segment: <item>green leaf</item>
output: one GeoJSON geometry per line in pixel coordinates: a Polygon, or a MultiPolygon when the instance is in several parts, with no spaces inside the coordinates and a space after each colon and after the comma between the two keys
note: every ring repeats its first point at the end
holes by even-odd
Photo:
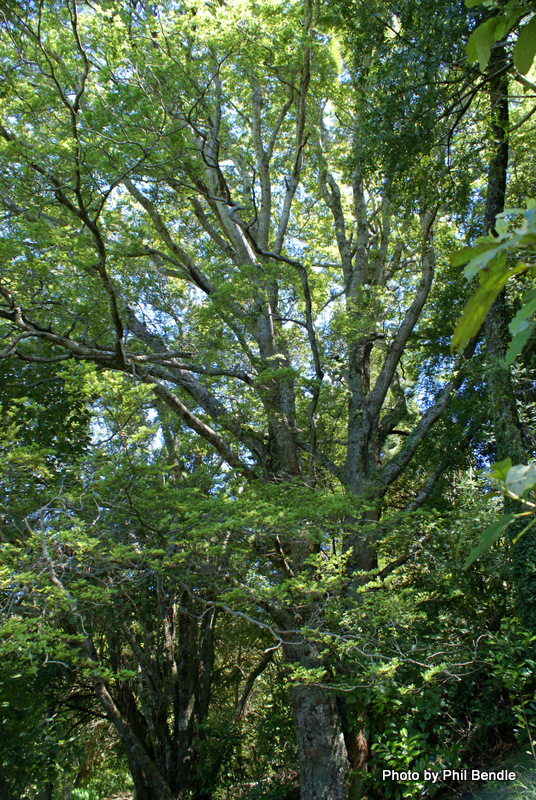
{"type": "Polygon", "coordinates": [[[516,518],[515,514],[510,513],[502,516],[500,519],[490,525],[482,531],[479,542],[476,546],[470,553],[465,563],[465,570],[485,552],[488,551],[491,546],[511,523],[516,518]]]}
{"type": "Polygon", "coordinates": [[[516,207],[512,207],[504,210],[496,215],[496,218],[505,218],[511,216],[515,214],[519,215],[520,214],[525,214],[527,208],[516,207]]]}
{"type": "Polygon", "coordinates": [[[495,41],[495,30],[498,20],[494,17],[487,20],[476,28],[470,36],[466,46],[467,57],[470,64],[478,61],[481,72],[485,72],[490,56],[492,47],[495,41]]]}
{"type": "Polygon", "coordinates": [[[497,25],[495,31],[495,41],[499,41],[505,37],[522,14],[522,10],[518,9],[508,14],[502,14],[497,17],[497,25]]]}
{"type": "Polygon", "coordinates": [[[505,262],[505,255],[501,254],[501,259],[497,258],[493,270],[485,273],[481,279],[481,284],[465,306],[462,316],[456,326],[451,344],[451,350],[460,352],[463,348],[479,331],[492,305],[509,278],[520,270],[516,268],[507,270],[502,268],[505,262]]]}
{"type": "Polygon", "coordinates": [[[482,0],[465,0],[465,4],[467,8],[472,8],[480,4],[481,4],[482,0]]]}
{"type": "Polygon", "coordinates": [[[510,468],[505,479],[505,484],[508,491],[516,496],[520,497],[536,484],[536,463],[526,465],[515,465],[510,468]]]}
{"type": "Polygon", "coordinates": [[[534,289],[525,295],[524,294],[523,300],[525,304],[536,298],[536,289],[534,289]]]}
{"type": "Polygon", "coordinates": [[[500,462],[497,462],[492,465],[492,471],[491,476],[494,480],[499,481],[504,481],[509,471],[512,466],[512,461],[510,457],[500,462]]]}
{"type": "Polygon", "coordinates": [[[344,65],[342,56],[341,51],[341,45],[339,40],[333,32],[330,41],[330,52],[336,66],[337,72],[339,74],[343,71],[344,65]]]}
{"type": "Polygon", "coordinates": [[[536,290],[534,290],[525,297],[525,303],[510,322],[509,329],[513,337],[505,357],[505,365],[511,365],[518,356],[529,339],[536,325],[527,319],[536,312],[536,290]]]}
{"type": "Polygon", "coordinates": [[[470,263],[477,257],[490,251],[495,249],[497,245],[497,240],[493,238],[493,241],[482,243],[475,246],[468,246],[456,251],[451,255],[450,259],[452,266],[461,266],[470,263]]]}
{"type": "Polygon", "coordinates": [[[515,335],[509,345],[505,358],[505,365],[509,366],[514,363],[514,362],[520,354],[533,332],[535,327],[535,323],[529,323],[526,328],[515,335]]]}
{"type": "Polygon", "coordinates": [[[507,219],[501,218],[497,215],[496,219],[495,228],[498,234],[502,237],[507,233],[508,229],[508,224],[507,219]]]}
{"type": "Polygon", "coordinates": [[[532,65],[536,52],[536,16],[533,16],[527,24],[521,29],[516,43],[514,48],[513,55],[514,64],[517,70],[524,75],[528,73],[532,65]]]}
{"type": "Polygon", "coordinates": [[[505,252],[512,244],[512,238],[499,244],[495,244],[487,248],[487,252],[483,252],[471,260],[464,270],[464,275],[470,281],[479,271],[485,269],[499,271],[505,263],[505,252]]]}
{"type": "Polygon", "coordinates": [[[536,312],[536,297],[524,304],[511,321],[509,327],[510,333],[514,336],[526,329],[527,325],[529,324],[527,318],[536,312]]]}

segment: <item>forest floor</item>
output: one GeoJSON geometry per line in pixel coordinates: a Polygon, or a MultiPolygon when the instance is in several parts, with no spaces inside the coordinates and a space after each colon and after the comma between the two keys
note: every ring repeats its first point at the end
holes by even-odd
{"type": "Polygon", "coordinates": [[[104,799],[107,800],[134,800],[134,796],[131,794],[113,794],[104,799]]]}
{"type": "MultiPolygon", "coordinates": [[[[536,800],[536,761],[530,753],[518,752],[499,766],[489,767],[496,772],[502,769],[515,772],[517,778],[513,781],[500,781],[476,783],[462,787],[454,792],[440,791],[439,796],[443,800],[536,800]]],[[[104,800],[133,800],[133,795],[125,792],[108,795],[104,800]]]]}
{"type": "Polygon", "coordinates": [[[516,779],[512,781],[496,781],[477,783],[467,787],[458,793],[443,796],[443,800],[536,800],[536,765],[534,757],[530,752],[516,754],[500,765],[489,769],[495,771],[505,769],[516,773],[516,779]]]}

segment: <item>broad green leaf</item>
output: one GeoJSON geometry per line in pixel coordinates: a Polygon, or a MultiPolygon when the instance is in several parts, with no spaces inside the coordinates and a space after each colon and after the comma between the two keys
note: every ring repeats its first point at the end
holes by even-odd
{"type": "Polygon", "coordinates": [[[507,233],[508,229],[508,223],[506,219],[497,217],[496,220],[495,228],[499,236],[503,236],[507,233]]]}
{"type": "Polygon", "coordinates": [[[492,305],[509,278],[521,270],[517,268],[508,269],[499,269],[499,262],[492,272],[486,273],[474,295],[470,298],[465,307],[462,316],[456,326],[451,344],[451,350],[460,352],[463,348],[479,331],[492,305]]]}
{"type": "Polygon", "coordinates": [[[521,15],[523,10],[518,9],[509,14],[503,14],[497,17],[497,23],[495,31],[495,41],[499,41],[505,37],[515,24],[521,15]]]}
{"type": "Polygon", "coordinates": [[[519,239],[518,244],[522,246],[534,246],[536,243],[536,233],[528,233],[523,235],[519,239]]]}
{"type": "Polygon", "coordinates": [[[491,475],[494,480],[499,481],[504,481],[509,471],[512,466],[512,461],[510,457],[500,462],[497,462],[492,465],[492,471],[491,475]]]}
{"type": "Polygon", "coordinates": [[[341,45],[339,40],[333,32],[330,39],[330,47],[331,55],[333,59],[336,66],[337,72],[339,75],[343,70],[344,66],[343,59],[341,52],[341,45]]]}
{"type": "Polygon", "coordinates": [[[529,323],[525,329],[515,335],[509,345],[505,358],[505,366],[511,366],[522,351],[533,332],[535,327],[535,323],[529,323]]]}
{"type": "Polygon", "coordinates": [[[464,274],[467,280],[471,280],[479,271],[485,267],[489,269],[500,270],[505,262],[505,251],[512,246],[512,240],[510,239],[507,241],[487,247],[487,252],[483,252],[472,259],[464,269],[464,274]]]}
{"type": "Polygon", "coordinates": [[[516,314],[510,323],[509,328],[511,335],[515,336],[525,330],[529,324],[527,318],[536,312],[536,297],[531,300],[523,305],[523,306],[516,314]]]}
{"type": "Polygon", "coordinates": [[[491,546],[511,523],[516,518],[515,514],[511,513],[502,516],[500,519],[490,525],[482,531],[479,542],[470,553],[465,563],[465,570],[484,553],[488,551],[491,546]]]}
{"type": "Polygon", "coordinates": [[[481,0],[465,0],[465,6],[468,8],[472,8],[480,4],[481,4],[481,0]]]}
{"type": "Polygon", "coordinates": [[[331,33],[334,30],[341,29],[341,17],[337,15],[333,14],[324,14],[319,16],[316,22],[316,27],[320,30],[331,33]]]}
{"type": "Polygon", "coordinates": [[[536,16],[533,16],[527,24],[521,29],[516,43],[514,48],[513,55],[514,64],[517,70],[524,75],[528,73],[532,65],[536,52],[536,16]]]}
{"type": "Polygon", "coordinates": [[[470,64],[478,61],[481,72],[485,72],[490,56],[492,47],[495,41],[495,30],[498,20],[494,17],[487,20],[476,28],[470,36],[466,46],[467,57],[470,64]]]}
{"type": "Polygon", "coordinates": [[[482,254],[488,253],[491,250],[495,249],[497,245],[497,240],[482,243],[475,246],[468,246],[456,251],[451,255],[450,259],[452,266],[461,266],[470,262],[476,257],[482,254]]]}
{"type": "Polygon", "coordinates": [[[464,269],[464,275],[468,281],[477,275],[479,271],[485,267],[488,268],[493,265],[493,260],[497,258],[497,252],[495,247],[489,247],[486,252],[479,254],[468,263],[464,269]]]}
{"type": "Polygon", "coordinates": [[[524,493],[533,488],[536,483],[536,462],[528,465],[521,464],[512,466],[509,470],[506,477],[505,484],[509,492],[519,497],[523,496],[524,493]]]}

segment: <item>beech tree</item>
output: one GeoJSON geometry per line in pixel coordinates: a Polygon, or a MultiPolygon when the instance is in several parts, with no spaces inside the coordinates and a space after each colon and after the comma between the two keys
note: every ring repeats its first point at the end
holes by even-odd
{"type": "MultiPolygon", "coordinates": [[[[416,511],[430,498],[452,454],[423,462],[419,449],[465,378],[466,359],[442,365],[433,396],[419,397],[420,365],[428,355],[418,333],[434,316],[433,281],[437,258],[434,236],[448,242],[451,233],[428,194],[416,194],[412,212],[401,212],[390,184],[375,179],[348,157],[360,126],[350,75],[312,0],[279,6],[246,0],[228,5],[64,3],[11,2],[3,11],[0,203],[4,209],[1,282],[2,358],[57,365],[89,363],[101,373],[120,373],[125,379],[114,383],[118,406],[128,385],[141,386],[158,412],[200,439],[198,458],[212,460],[212,491],[226,485],[228,514],[216,529],[230,531],[209,558],[220,588],[208,591],[202,581],[184,579],[181,591],[161,594],[163,631],[175,614],[192,626],[191,603],[205,604],[200,647],[226,591],[229,614],[238,610],[272,636],[294,674],[290,689],[298,746],[302,800],[340,800],[359,791],[357,776],[368,762],[365,707],[350,706],[326,676],[325,635],[340,629],[329,605],[358,613],[367,584],[384,578],[420,550],[419,531],[390,562],[378,557],[386,531],[384,509],[392,505],[403,515],[416,511]],[[242,495],[251,502],[241,523],[232,514],[242,495]],[[230,565],[219,558],[229,541],[235,551],[230,565]]],[[[137,696],[110,690],[89,639],[84,645],[96,698],[126,745],[132,774],[141,773],[139,795],[167,800],[183,792],[184,736],[169,740],[174,747],[160,755],[144,740],[137,696]]],[[[129,626],[122,630],[132,652],[141,646],[129,626]]],[[[162,422],[162,435],[173,461],[173,434],[162,422]]],[[[148,686],[153,667],[137,654],[148,686]]],[[[168,639],[171,671],[175,650],[186,645],[168,639]]]]}

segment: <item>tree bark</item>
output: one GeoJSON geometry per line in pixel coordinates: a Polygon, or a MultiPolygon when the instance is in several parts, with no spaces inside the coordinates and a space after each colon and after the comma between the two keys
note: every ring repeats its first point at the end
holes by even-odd
{"type": "MultiPolygon", "coordinates": [[[[504,359],[508,345],[508,330],[509,314],[503,291],[492,306],[485,323],[485,339],[488,361],[488,387],[496,446],[496,458],[500,461],[510,457],[514,463],[526,463],[527,459],[517,412],[515,394],[509,367],[505,366],[504,359]]],[[[500,70],[506,59],[503,45],[492,52],[488,69],[492,76],[489,82],[489,89],[492,119],[491,124],[494,147],[489,167],[485,216],[485,233],[494,232],[496,216],[504,210],[507,178],[509,139],[509,108],[507,75],[500,70]]],[[[536,629],[536,542],[533,537],[525,536],[511,546],[511,556],[518,613],[524,624],[531,630],[536,629]]],[[[507,500],[505,504],[505,511],[515,511],[517,505],[507,500]]],[[[510,537],[514,539],[519,530],[519,525],[517,532],[514,526],[510,537]]]]}
{"type": "MultiPolygon", "coordinates": [[[[334,694],[326,688],[313,683],[298,682],[290,690],[297,739],[300,769],[300,800],[346,800],[347,782],[350,764],[342,726],[341,717],[334,694]]],[[[284,654],[288,663],[298,663],[301,667],[318,668],[321,664],[321,659],[313,644],[302,639],[297,641],[289,641],[284,644],[284,654]]]]}
{"type": "Polygon", "coordinates": [[[349,800],[364,800],[366,793],[364,786],[364,778],[368,770],[369,754],[369,744],[366,729],[366,709],[355,706],[349,706],[344,696],[339,696],[337,700],[343,725],[343,730],[350,767],[347,796],[349,800]]]}
{"type": "Polygon", "coordinates": [[[0,771],[0,796],[5,800],[14,800],[14,796],[12,793],[11,789],[8,784],[7,780],[4,775],[0,771]]]}
{"type": "Polygon", "coordinates": [[[124,717],[114,701],[102,679],[95,677],[93,681],[95,692],[109,719],[113,723],[121,738],[125,747],[129,768],[135,787],[135,794],[136,800],[176,800],[166,782],[145,750],[128,721],[124,717]]]}

